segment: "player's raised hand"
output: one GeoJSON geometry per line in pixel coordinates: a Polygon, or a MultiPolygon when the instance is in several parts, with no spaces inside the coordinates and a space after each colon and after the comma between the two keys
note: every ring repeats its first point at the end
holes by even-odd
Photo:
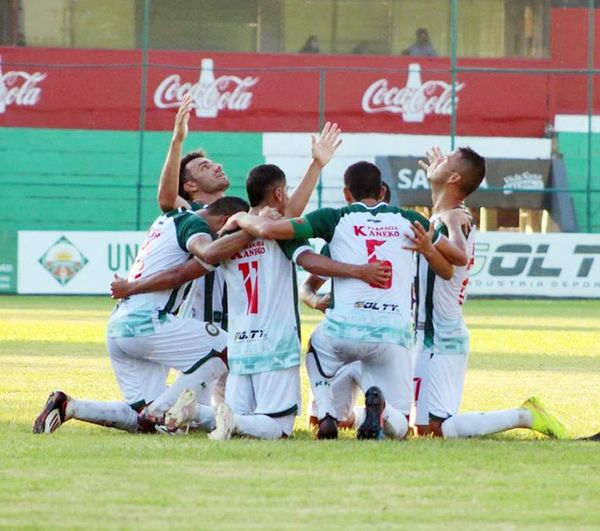
{"type": "Polygon", "coordinates": [[[311,140],[312,144],[311,149],[313,159],[322,166],[324,166],[330,161],[338,147],[342,144],[341,131],[336,123],[327,122],[320,134],[318,139],[313,135],[311,135],[311,140]]]}
{"type": "Polygon", "coordinates": [[[130,294],[129,287],[130,289],[130,283],[125,279],[121,277],[117,274],[114,274],[114,279],[110,286],[111,290],[111,298],[116,299],[127,298],[130,294]]]}
{"type": "Polygon", "coordinates": [[[434,231],[433,224],[430,224],[428,231],[424,229],[420,222],[416,221],[411,226],[412,234],[408,233],[404,235],[412,244],[403,247],[403,249],[409,250],[423,254],[428,254],[432,250],[433,246],[432,240],[434,231]]]}
{"type": "Polygon", "coordinates": [[[430,178],[439,166],[446,158],[439,146],[434,146],[426,152],[427,162],[420,160],[418,162],[419,166],[427,172],[427,176],[430,178]]]}
{"type": "Polygon", "coordinates": [[[179,142],[183,142],[188,134],[188,125],[190,113],[193,106],[193,99],[189,93],[184,96],[184,97],[176,115],[173,134],[173,139],[179,142]]]}
{"type": "Polygon", "coordinates": [[[392,271],[388,262],[377,260],[360,266],[360,280],[374,287],[383,288],[387,287],[392,271]]]}

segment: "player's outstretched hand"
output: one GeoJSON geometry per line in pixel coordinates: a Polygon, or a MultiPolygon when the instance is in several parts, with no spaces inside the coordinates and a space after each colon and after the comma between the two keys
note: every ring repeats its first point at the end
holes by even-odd
{"type": "Polygon", "coordinates": [[[127,298],[130,294],[129,290],[130,286],[129,282],[125,279],[114,273],[114,279],[111,285],[111,298],[116,299],[127,298]]]}
{"type": "Polygon", "coordinates": [[[173,135],[173,139],[179,142],[183,142],[188,134],[188,125],[190,113],[193,106],[193,99],[189,93],[184,96],[184,97],[176,115],[173,135]]]}
{"type": "Polygon", "coordinates": [[[363,265],[361,268],[360,280],[374,287],[382,288],[386,288],[392,272],[389,262],[386,262],[377,260],[363,265]]]}
{"type": "Polygon", "coordinates": [[[318,139],[313,135],[311,135],[312,146],[311,149],[313,159],[321,166],[325,166],[330,161],[338,147],[342,144],[341,131],[336,123],[327,122],[320,134],[318,139]]]}
{"type": "Polygon", "coordinates": [[[432,250],[433,246],[432,242],[434,229],[433,228],[433,224],[430,224],[429,231],[426,231],[419,221],[415,221],[411,227],[413,234],[406,233],[405,236],[411,243],[411,245],[403,246],[403,249],[414,251],[423,254],[427,254],[432,250]]]}

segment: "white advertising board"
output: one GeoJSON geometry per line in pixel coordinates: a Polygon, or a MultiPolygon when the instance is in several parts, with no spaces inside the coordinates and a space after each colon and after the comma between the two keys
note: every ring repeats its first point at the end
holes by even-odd
{"type": "MultiPolygon", "coordinates": [[[[480,296],[518,296],[600,298],[600,235],[588,234],[528,234],[508,232],[479,232],[477,236],[474,264],[472,268],[468,294],[480,296]]],[[[133,262],[144,237],[145,232],[75,231],[18,231],[18,294],[107,294],[114,274],[125,276],[133,262]]]]}
{"type": "Polygon", "coordinates": [[[18,231],[18,294],[109,294],[109,287],[115,273],[124,277],[133,263],[139,247],[142,243],[145,235],[143,231],[18,231]]]}
{"type": "Polygon", "coordinates": [[[568,234],[564,233],[532,234],[505,232],[477,233],[474,265],[471,271],[468,293],[472,295],[509,296],[513,297],[531,296],[559,298],[563,297],[600,298],[600,234],[568,234]]]}

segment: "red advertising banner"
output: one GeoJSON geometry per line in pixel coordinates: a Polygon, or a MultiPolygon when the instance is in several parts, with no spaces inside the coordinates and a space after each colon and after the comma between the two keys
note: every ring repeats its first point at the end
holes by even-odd
{"type": "MultiPolygon", "coordinates": [[[[321,113],[325,119],[337,121],[346,132],[377,132],[445,135],[450,133],[452,102],[450,64],[448,58],[300,55],[200,52],[157,52],[150,52],[146,78],[144,128],[150,130],[170,130],[177,106],[185,94],[191,92],[195,103],[190,125],[195,130],[284,132],[317,130],[321,113]]],[[[121,51],[23,48],[0,48],[0,126],[84,129],[133,130],[140,129],[140,103],[142,91],[142,55],[140,51],[121,51]]],[[[556,94],[558,84],[550,73],[462,72],[458,74],[455,90],[458,135],[543,137],[545,127],[560,110],[555,101],[566,101],[556,94]]],[[[551,60],[497,60],[461,60],[459,67],[550,68],[551,60]]],[[[574,103],[570,98],[568,112],[574,112],[574,103]]],[[[585,111],[586,99],[581,97],[581,110],[585,111]]]]}

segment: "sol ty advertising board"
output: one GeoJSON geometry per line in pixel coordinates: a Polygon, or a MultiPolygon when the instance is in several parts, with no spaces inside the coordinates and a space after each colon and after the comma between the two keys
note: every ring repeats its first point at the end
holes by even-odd
{"type": "Polygon", "coordinates": [[[18,293],[25,294],[107,294],[114,274],[125,276],[132,265],[138,250],[144,239],[145,231],[125,231],[121,232],[101,231],[18,231],[18,293]]]}
{"type": "Polygon", "coordinates": [[[502,232],[477,233],[475,248],[475,262],[471,272],[468,293],[472,295],[503,296],[522,296],[596,298],[600,298],[600,234],[569,234],[565,233],[533,234],[502,232]]]}

